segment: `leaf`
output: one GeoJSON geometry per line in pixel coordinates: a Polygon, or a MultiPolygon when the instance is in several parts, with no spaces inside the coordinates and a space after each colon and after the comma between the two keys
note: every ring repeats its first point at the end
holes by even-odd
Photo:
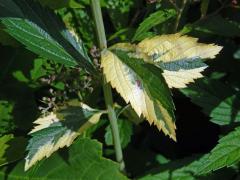
{"type": "Polygon", "coordinates": [[[194,180],[198,178],[194,177],[195,174],[193,174],[197,171],[196,167],[197,167],[199,163],[196,159],[199,159],[199,156],[195,156],[197,155],[183,158],[177,160],[171,161],[167,163],[161,164],[157,167],[152,169],[140,178],[138,179],[141,180],[159,180],[157,179],[166,180],[170,180],[168,179],[175,180],[194,180]]]}
{"type": "Polygon", "coordinates": [[[20,159],[24,156],[24,150],[26,143],[26,139],[22,137],[15,137],[11,134],[3,136],[0,139],[0,166],[6,165],[15,161],[16,161],[20,159]],[[17,152],[16,150],[17,148],[17,152]]]}
{"type": "Polygon", "coordinates": [[[159,167],[151,170],[145,175],[138,179],[141,180],[159,180],[157,179],[166,180],[170,180],[168,179],[175,180],[194,180],[205,179],[209,180],[224,179],[228,179],[232,177],[232,178],[236,175],[236,171],[232,169],[224,169],[224,171],[221,171],[216,173],[208,174],[207,176],[203,176],[198,174],[197,173],[203,162],[206,161],[208,157],[209,156],[205,155],[201,157],[198,155],[196,156],[188,157],[170,162],[159,167]]]}
{"type": "Polygon", "coordinates": [[[106,50],[102,52],[101,66],[106,77],[107,81],[111,83],[112,87],[116,89],[127,103],[131,102],[130,103],[134,110],[135,110],[139,117],[142,115],[147,119],[150,124],[156,125],[158,129],[163,131],[167,135],[169,135],[172,139],[176,140],[174,118],[174,112],[173,114],[174,106],[171,98],[171,94],[161,74],[161,70],[152,64],[146,63],[142,60],[129,57],[126,52],[120,51],[115,50],[113,54],[110,50],[106,50]]]}
{"type": "Polygon", "coordinates": [[[127,180],[127,178],[119,172],[119,165],[111,160],[107,159],[102,156],[102,145],[95,140],[87,139],[77,139],[73,144],[67,151],[61,151],[61,154],[54,153],[49,159],[40,162],[38,168],[33,168],[26,172],[24,172],[24,162],[20,162],[16,167],[14,167],[11,171],[3,169],[0,172],[0,179],[6,177],[10,180],[28,179],[35,180],[55,180],[59,179],[64,180],[74,179],[85,180],[97,180],[95,179],[104,180],[127,180]]]}
{"type": "Polygon", "coordinates": [[[217,124],[222,125],[226,125],[231,123],[238,122],[240,121],[240,106],[239,95],[234,93],[236,92],[233,90],[228,86],[216,80],[212,80],[205,78],[204,80],[198,81],[194,84],[191,84],[188,88],[180,90],[187,96],[190,97],[192,102],[198,105],[203,108],[203,112],[211,117],[212,117],[211,121],[217,124]]]}
{"type": "Polygon", "coordinates": [[[201,18],[205,17],[207,13],[209,4],[209,0],[202,0],[201,5],[201,18]]]}
{"type": "Polygon", "coordinates": [[[46,5],[54,9],[58,9],[66,7],[75,8],[83,8],[83,6],[77,2],[75,1],[77,0],[60,0],[56,1],[48,0],[39,0],[42,5],[46,6],[46,5]]]}
{"type": "Polygon", "coordinates": [[[42,7],[36,2],[29,0],[0,0],[0,20],[6,27],[5,31],[27,47],[28,49],[41,56],[50,59],[68,66],[75,66],[79,64],[84,68],[91,72],[94,72],[93,66],[90,59],[87,54],[81,41],[76,39],[74,35],[68,31],[62,21],[51,11],[47,9],[42,7]]]}
{"type": "Polygon", "coordinates": [[[234,58],[236,59],[240,59],[240,49],[238,50],[234,53],[234,58]]]}
{"type": "Polygon", "coordinates": [[[169,87],[182,88],[186,87],[187,84],[193,81],[198,78],[203,77],[201,73],[207,66],[200,60],[209,58],[212,59],[219,53],[222,47],[211,44],[207,44],[197,43],[198,39],[182,35],[177,33],[177,34],[166,35],[158,36],[152,38],[148,38],[140,42],[137,46],[136,53],[137,51],[137,57],[142,57],[145,61],[153,63],[157,66],[163,69],[163,75],[169,87]]]}
{"type": "Polygon", "coordinates": [[[0,136],[7,133],[12,131],[14,130],[15,126],[13,122],[13,118],[12,114],[14,106],[14,104],[7,101],[1,101],[0,99],[0,136]]]}
{"type": "Polygon", "coordinates": [[[13,135],[4,135],[6,136],[2,136],[0,139],[0,148],[1,146],[0,153],[0,166],[1,166],[6,163],[6,159],[4,157],[5,152],[8,147],[7,142],[11,140],[13,137],[13,135]]]}
{"type": "Polygon", "coordinates": [[[169,10],[160,10],[153,13],[142,22],[136,31],[136,32],[132,40],[133,41],[139,41],[143,39],[142,37],[146,37],[146,32],[147,34],[150,32],[148,32],[151,28],[155,27],[155,26],[165,22],[166,21],[176,16],[176,11],[172,9],[167,9],[169,10]]]}
{"type": "Polygon", "coordinates": [[[125,1],[119,0],[111,0],[113,1],[102,0],[101,3],[102,8],[104,5],[105,4],[106,9],[109,15],[111,21],[115,29],[119,30],[120,29],[124,27],[128,26],[128,22],[130,21],[129,17],[130,15],[130,11],[134,4],[135,3],[131,0],[123,0],[125,1]]]}
{"type": "Polygon", "coordinates": [[[239,37],[240,33],[240,27],[239,23],[235,21],[231,21],[222,17],[223,16],[217,15],[211,17],[211,16],[203,21],[199,21],[198,23],[192,24],[187,24],[181,31],[182,34],[193,32],[200,34],[200,33],[212,35],[217,35],[225,37],[239,37]]]}
{"type": "Polygon", "coordinates": [[[90,126],[98,122],[103,112],[98,110],[92,109],[84,104],[79,105],[81,106],[71,105],[61,109],[56,113],[51,113],[47,116],[36,120],[34,123],[38,125],[30,132],[31,138],[27,147],[28,153],[27,158],[26,156],[25,170],[27,170],[37,162],[45,157],[49,157],[52,153],[61,148],[65,146],[70,146],[76,137],[79,135],[86,129],[90,126]]]}
{"type": "Polygon", "coordinates": [[[39,58],[37,59],[34,60],[33,70],[32,68],[30,72],[31,78],[31,80],[34,81],[38,80],[39,78],[45,76],[47,73],[45,69],[43,68],[44,62],[46,60],[39,58]]]}
{"type": "Polygon", "coordinates": [[[202,160],[201,158],[200,160],[201,164],[198,168],[198,170],[197,174],[205,174],[219,169],[224,167],[228,167],[240,161],[240,146],[239,142],[240,136],[240,126],[233,131],[219,140],[219,144],[208,154],[206,159],[202,160]]]}
{"type": "MultiPolygon", "coordinates": [[[[125,119],[118,119],[118,125],[120,137],[122,148],[124,148],[128,145],[131,140],[131,137],[133,133],[132,124],[131,122],[125,119]]],[[[106,131],[105,134],[105,140],[106,144],[110,146],[110,145],[114,145],[113,141],[111,128],[110,125],[108,125],[105,130],[106,131]]]]}

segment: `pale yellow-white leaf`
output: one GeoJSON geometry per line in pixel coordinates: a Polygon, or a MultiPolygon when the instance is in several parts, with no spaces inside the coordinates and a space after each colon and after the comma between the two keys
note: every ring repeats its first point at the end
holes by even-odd
{"type": "MultiPolygon", "coordinates": [[[[217,54],[221,51],[222,47],[212,44],[208,44],[198,43],[198,40],[199,39],[187,36],[183,36],[177,33],[177,34],[164,35],[160,36],[156,36],[152,38],[148,38],[144,40],[137,45],[136,52],[136,56],[142,58],[146,61],[156,64],[158,67],[160,63],[176,62],[185,60],[188,61],[194,61],[197,59],[211,59],[215,58],[217,54]]],[[[196,79],[203,77],[201,73],[207,67],[205,66],[201,67],[197,67],[192,69],[185,69],[181,68],[175,71],[168,70],[163,68],[163,75],[167,83],[170,88],[184,88],[188,84],[192,82],[196,79]]]]}
{"type": "Polygon", "coordinates": [[[148,55],[149,59],[147,60],[154,60],[154,62],[164,62],[175,61],[185,59],[193,59],[197,58],[206,59],[211,59],[215,58],[217,54],[221,51],[222,47],[213,44],[209,44],[197,43],[198,39],[196,38],[191,37],[187,36],[182,36],[182,35],[178,33],[176,34],[172,34],[166,35],[156,36],[152,38],[148,38],[140,42],[137,46],[137,52],[141,57],[141,54],[145,54],[148,55]],[[154,56],[156,57],[158,58],[154,58],[154,56]]]}
{"type": "Polygon", "coordinates": [[[204,76],[200,73],[207,67],[201,67],[199,68],[192,69],[186,70],[172,71],[164,70],[163,72],[163,76],[165,79],[170,89],[171,88],[184,88],[188,85],[187,84],[194,82],[194,80],[200,78],[204,76]]]}
{"type": "Polygon", "coordinates": [[[172,139],[176,140],[176,136],[175,131],[176,127],[171,117],[161,104],[161,103],[149,96],[144,87],[138,85],[137,81],[142,81],[137,76],[135,72],[126,65],[113,53],[107,50],[102,52],[101,66],[106,77],[107,81],[111,83],[112,87],[116,89],[126,102],[131,104],[132,108],[135,110],[139,117],[142,115],[147,119],[149,123],[157,126],[159,130],[162,130],[165,134],[169,135],[172,139]]]}

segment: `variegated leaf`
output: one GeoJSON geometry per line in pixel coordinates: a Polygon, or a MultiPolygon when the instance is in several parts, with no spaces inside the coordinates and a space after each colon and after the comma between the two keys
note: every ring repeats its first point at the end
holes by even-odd
{"type": "MultiPolygon", "coordinates": [[[[120,51],[114,51],[114,53],[108,50],[103,50],[102,55],[101,66],[106,77],[107,81],[111,83],[112,87],[116,89],[127,103],[131,102],[130,103],[134,110],[135,110],[139,117],[142,115],[147,119],[149,123],[157,126],[159,130],[162,130],[165,134],[169,135],[172,139],[176,140],[174,118],[174,112],[173,114],[174,107],[169,90],[161,74],[161,69],[160,69],[153,65],[145,62],[142,60],[129,57],[126,52],[120,51]]],[[[124,50],[123,47],[127,47],[125,43],[111,48],[112,49],[118,49],[124,50]]]]}
{"type": "Polygon", "coordinates": [[[61,148],[65,146],[70,146],[76,137],[82,133],[85,129],[92,125],[97,123],[102,115],[103,111],[96,110],[91,108],[84,104],[79,105],[81,106],[72,105],[65,107],[54,113],[53,112],[46,116],[38,119],[34,123],[38,125],[29,133],[32,137],[30,140],[27,148],[28,152],[26,159],[25,166],[25,170],[27,170],[37,162],[45,157],[49,157],[52,153],[61,148]]]}
{"type": "Polygon", "coordinates": [[[169,87],[182,88],[186,87],[186,84],[192,82],[196,79],[202,77],[201,73],[207,66],[200,60],[205,59],[214,59],[223,47],[212,44],[208,44],[198,43],[198,39],[186,36],[181,36],[181,34],[172,34],[168,35],[157,36],[152,38],[148,38],[144,40],[137,45],[136,52],[136,56],[142,58],[147,62],[151,62],[163,69],[163,75],[169,87]]]}

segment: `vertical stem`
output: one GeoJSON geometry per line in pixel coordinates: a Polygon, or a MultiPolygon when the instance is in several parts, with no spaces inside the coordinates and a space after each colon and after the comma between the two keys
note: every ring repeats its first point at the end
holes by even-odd
{"type": "MultiPolygon", "coordinates": [[[[120,164],[120,170],[124,172],[125,168],[124,160],[123,159],[123,155],[122,151],[120,138],[116,114],[113,106],[113,102],[111,86],[106,82],[106,78],[104,76],[103,81],[103,88],[105,101],[108,113],[108,117],[110,121],[113,138],[115,151],[116,157],[117,162],[120,164]]],[[[99,46],[101,50],[107,48],[107,42],[105,32],[102,15],[100,3],[100,0],[91,0],[91,3],[93,15],[96,27],[96,31],[98,39],[99,46]]]]}
{"type": "Polygon", "coordinates": [[[180,8],[177,9],[177,16],[176,21],[174,27],[174,32],[177,32],[178,28],[182,15],[183,12],[188,0],[182,0],[182,4],[180,8]]]}

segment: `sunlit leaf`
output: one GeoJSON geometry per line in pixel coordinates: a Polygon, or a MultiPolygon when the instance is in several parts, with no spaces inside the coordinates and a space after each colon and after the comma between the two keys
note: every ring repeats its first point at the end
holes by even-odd
{"type": "Polygon", "coordinates": [[[198,39],[186,36],[182,36],[179,34],[174,34],[170,35],[166,35],[158,36],[152,38],[148,38],[140,42],[137,46],[137,56],[142,57],[145,61],[153,63],[163,69],[163,75],[169,87],[181,88],[186,87],[187,84],[202,76],[201,72],[208,66],[201,61],[203,59],[211,59],[215,58],[222,48],[213,44],[207,44],[197,43],[198,39]]]}
{"type": "Polygon", "coordinates": [[[98,110],[93,109],[84,104],[79,105],[81,106],[72,105],[68,107],[63,108],[57,111],[57,113],[53,113],[53,112],[46,116],[38,119],[35,122],[36,126],[34,128],[30,133],[32,137],[29,142],[27,149],[28,150],[28,154],[26,158],[25,169],[26,171],[37,162],[45,157],[49,157],[52,153],[61,148],[65,146],[70,146],[76,137],[79,135],[86,129],[90,126],[98,122],[103,112],[98,110]]]}
{"type": "Polygon", "coordinates": [[[120,51],[116,51],[115,50],[113,54],[111,51],[105,50],[102,54],[101,66],[106,77],[107,81],[111,83],[112,87],[116,89],[127,103],[131,102],[130,103],[134,110],[135,110],[139,117],[142,115],[147,119],[149,123],[157,126],[159,130],[162,130],[165,134],[169,135],[172,139],[176,140],[175,132],[174,115],[173,113],[174,107],[169,90],[162,76],[160,69],[153,65],[145,62],[142,60],[129,57],[126,52],[120,51]]]}

